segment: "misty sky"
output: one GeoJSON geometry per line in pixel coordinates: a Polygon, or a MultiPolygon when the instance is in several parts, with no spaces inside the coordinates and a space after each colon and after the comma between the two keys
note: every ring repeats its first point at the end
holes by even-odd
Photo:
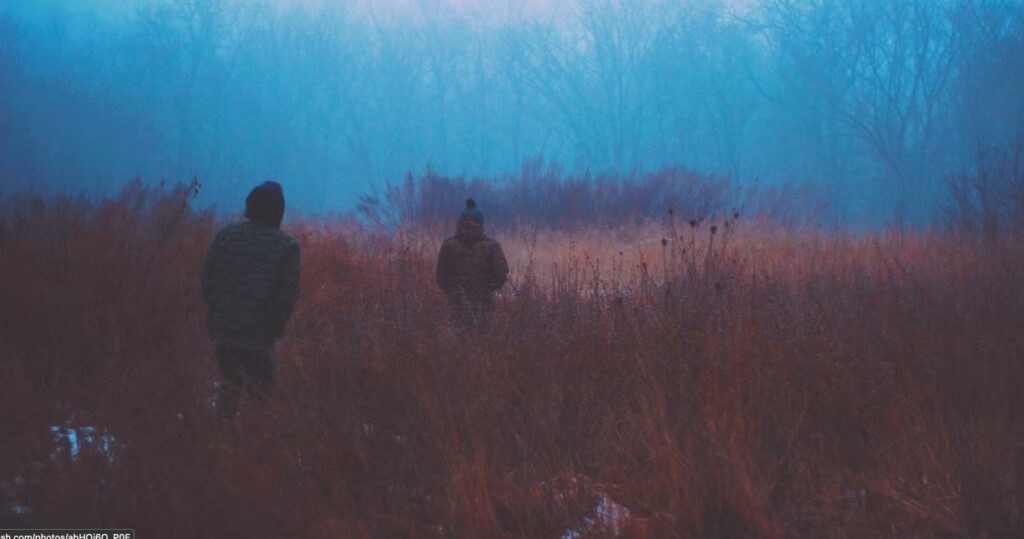
{"type": "Polygon", "coordinates": [[[930,222],[948,197],[951,179],[1024,139],[1024,20],[1021,0],[571,0],[366,0],[344,3],[313,0],[0,0],[0,189],[111,192],[137,174],[146,181],[204,181],[203,201],[233,208],[252,184],[271,176],[283,181],[293,206],[311,212],[347,211],[359,195],[429,166],[442,173],[499,178],[535,158],[560,163],[566,171],[625,171],[674,165],[729,178],[739,185],[791,185],[814,190],[829,201],[836,219],[884,222],[897,214],[930,222]]]}
{"type": "MultiPolygon", "coordinates": [[[[159,4],[161,0],[2,0],[0,9],[23,16],[35,18],[45,18],[61,12],[93,12],[104,16],[122,18],[128,16],[141,6],[159,4]]],[[[427,4],[435,3],[450,13],[475,18],[486,18],[514,14],[540,17],[565,16],[567,3],[550,0],[433,0],[427,4]]],[[[363,15],[373,14],[417,17],[421,10],[422,0],[355,0],[341,2],[334,0],[334,4],[344,4],[350,11],[363,15]]],[[[316,9],[333,2],[329,0],[250,0],[250,4],[262,4],[274,6],[277,10],[286,11],[296,7],[316,9]]]]}

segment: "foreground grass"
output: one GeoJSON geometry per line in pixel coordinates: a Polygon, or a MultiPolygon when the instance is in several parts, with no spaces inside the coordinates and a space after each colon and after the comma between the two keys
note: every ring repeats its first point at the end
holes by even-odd
{"type": "Polygon", "coordinates": [[[303,243],[303,296],[279,350],[278,387],[271,403],[248,408],[236,425],[221,424],[210,405],[216,378],[196,282],[201,259],[215,229],[212,217],[183,209],[181,193],[134,190],[96,208],[70,199],[7,204],[0,234],[0,518],[3,526],[133,527],[145,537],[226,536],[559,536],[573,530],[581,536],[1006,536],[1024,534],[1021,383],[1024,378],[1024,245],[1015,239],[985,244],[928,233],[851,236],[831,233],[773,231],[769,223],[700,223],[670,222],[605,231],[498,233],[513,263],[513,277],[488,332],[464,335],[450,328],[432,274],[440,233],[409,229],[383,235],[343,223],[293,222],[286,226],[303,243]],[[95,429],[94,442],[82,439],[73,455],[66,437],[55,443],[51,426],[95,429]],[[594,512],[601,502],[624,508],[611,520],[594,512]]]}

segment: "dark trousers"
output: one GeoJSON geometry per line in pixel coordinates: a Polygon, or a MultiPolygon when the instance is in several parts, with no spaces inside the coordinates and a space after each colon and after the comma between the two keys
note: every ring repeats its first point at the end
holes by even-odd
{"type": "Polygon", "coordinates": [[[239,403],[243,387],[253,397],[263,401],[272,390],[276,363],[269,350],[249,350],[218,345],[216,349],[216,358],[222,378],[217,397],[217,407],[224,417],[233,418],[237,416],[239,403]]]}
{"type": "Polygon", "coordinates": [[[448,295],[449,312],[453,323],[459,329],[486,329],[489,325],[489,319],[495,308],[494,300],[492,295],[480,296],[470,296],[460,293],[448,295]]]}

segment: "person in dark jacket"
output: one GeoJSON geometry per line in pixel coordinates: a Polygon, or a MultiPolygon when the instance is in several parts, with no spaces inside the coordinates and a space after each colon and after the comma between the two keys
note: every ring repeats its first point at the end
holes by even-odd
{"type": "Polygon", "coordinates": [[[446,295],[455,321],[463,325],[484,321],[486,316],[494,307],[494,293],[504,285],[509,271],[500,243],[484,234],[484,217],[472,199],[468,199],[457,223],[456,234],[443,242],[439,255],[436,274],[438,285],[446,295]]]}
{"type": "Polygon", "coordinates": [[[208,307],[208,329],[216,348],[216,358],[222,377],[217,406],[226,417],[236,416],[242,387],[261,399],[272,389],[276,362],[270,353],[276,341],[282,334],[299,294],[300,249],[297,240],[279,229],[285,206],[281,185],[271,180],[255,187],[246,199],[246,221],[230,224],[219,231],[207,253],[202,270],[202,295],[208,307]]]}

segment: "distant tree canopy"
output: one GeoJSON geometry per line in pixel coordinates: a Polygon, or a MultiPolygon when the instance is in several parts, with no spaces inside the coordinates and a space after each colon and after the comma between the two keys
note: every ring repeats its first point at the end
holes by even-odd
{"type": "Polygon", "coordinates": [[[359,195],[428,165],[439,174],[498,177],[539,156],[573,170],[628,173],[678,166],[743,183],[810,185],[828,194],[837,217],[882,220],[898,212],[920,222],[928,220],[948,197],[950,180],[981,155],[1013,147],[1024,133],[1024,2],[1017,0],[576,0],[552,21],[521,15],[478,21],[446,10],[443,3],[421,1],[414,12],[374,16],[349,12],[340,1],[283,8],[238,0],[153,0],[123,20],[70,12],[41,23],[0,10],[0,172],[4,186],[114,187],[135,176],[184,182],[197,175],[204,181],[206,199],[231,207],[251,184],[268,176],[283,180],[293,205],[315,212],[351,207],[359,195]]]}

